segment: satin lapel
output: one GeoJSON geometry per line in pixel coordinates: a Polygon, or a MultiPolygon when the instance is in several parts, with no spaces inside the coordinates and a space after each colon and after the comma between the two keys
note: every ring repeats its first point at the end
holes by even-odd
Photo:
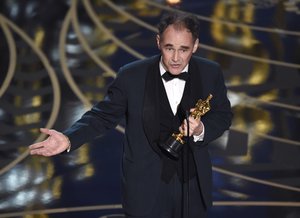
{"type": "Polygon", "coordinates": [[[190,93],[191,99],[190,104],[190,108],[193,108],[198,100],[201,99],[205,98],[208,96],[203,96],[203,81],[202,79],[200,70],[197,66],[194,59],[192,58],[190,62],[189,68],[190,80],[190,93]]]}
{"type": "Polygon", "coordinates": [[[158,147],[155,143],[159,138],[160,125],[159,122],[159,88],[158,86],[161,78],[160,77],[158,65],[158,59],[149,69],[146,76],[145,87],[144,101],[143,108],[143,120],[144,130],[148,140],[152,147],[157,151],[158,147]]]}

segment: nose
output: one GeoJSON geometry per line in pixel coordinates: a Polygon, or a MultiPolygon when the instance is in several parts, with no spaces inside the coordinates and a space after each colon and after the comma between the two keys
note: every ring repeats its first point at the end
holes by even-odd
{"type": "Polygon", "coordinates": [[[173,53],[172,60],[175,62],[177,62],[179,58],[179,52],[175,50],[173,53]]]}

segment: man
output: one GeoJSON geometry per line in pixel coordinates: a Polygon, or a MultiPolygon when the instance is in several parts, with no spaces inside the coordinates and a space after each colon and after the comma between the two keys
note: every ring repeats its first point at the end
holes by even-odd
{"type": "Polygon", "coordinates": [[[62,133],[53,130],[41,129],[42,132],[49,135],[48,139],[30,146],[30,153],[45,156],[50,156],[74,149],[111,129],[115,127],[122,118],[126,117],[126,129],[122,165],[123,205],[126,217],[155,218],[165,217],[170,218],[182,217],[184,201],[183,184],[189,183],[188,198],[188,214],[190,218],[206,217],[207,208],[212,204],[212,175],[211,163],[208,151],[208,144],[221,135],[231,124],[232,115],[223,76],[217,63],[193,55],[197,50],[199,41],[198,39],[199,25],[196,17],[180,13],[174,13],[162,18],[158,26],[157,45],[162,54],[144,60],[136,61],[121,67],[116,78],[110,86],[104,100],[98,103],[71,127],[62,133]],[[178,159],[170,157],[159,145],[167,140],[173,133],[180,132],[187,136],[188,131],[190,137],[184,138],[190,143],[185,143],[178,159]],[[193,111],[196,103],[200,99],[205,99],[210,94],[214,95],[210,102],[211,110],[202,117],[195,119],[190,115],[186,120],[185,111],[193,111]],[[186,78],[180,79],[177,75],[185,75],[186,78]],[[165,77],[168,70],[170,79],[165,77]],[[188,151],[182,156],[183,150],[188,151]]]}

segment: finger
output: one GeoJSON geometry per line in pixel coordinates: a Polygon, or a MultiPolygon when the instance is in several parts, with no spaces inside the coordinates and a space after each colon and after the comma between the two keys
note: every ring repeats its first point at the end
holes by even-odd
{"type": "Polygon", "coordinates": [[[187,130],[186,125],[182,124],[182,126],[180,126],[180,132],[185,136],[187,136],[187,130]]]}
{"type": "MultiPolygon", "coordinates": [[[[41,141],[43,142],[38,142],[29,146],[29,150],[33,150],[44,147],[44,145],[45,141],[41,141]]],[[[40,132],[44,133],[49,135],[49,129],[44,128],[40,128],[40,132]]]]}
{"type": "Polygon", "coordinates": [[[30,150],[30,154],[33,155],[42,155],[42,149],[44,148],[40,147],[42,148],[38,148],[36,149],[30,150]]]}
{"type": "Polygon", "coordinates": [[[30,154],[33,155],[49,156],[55,155],[54,154],[54,153],[51,148],[48,147],[50,146],[42,146],[44,147],[35,148],[37,149],[30,150],[30,154]]]}
{"type": "Polygon", "coordinates": [[[200,119],[201,120],[200,116],[195,116],[197,117],[190,116],[189,119],[189,121],[197,121],[197,123],[200,119]]]}
{"type": "Polygon", "coordinates": [[[54,139],[58,141],[62,141],[66,140],[66,138],[62,133],[57,131],[53,129],[51,129],[41,128],[41,131],[46,134],[47,134],[54,139]]]}
{"type": "Polygon", "coordinates": [[[188,126],[187,125],[187,120],[185,118],[183,122],[184,127],[188,126]]]}
{"type": "Polygon", "coordinates": [[[184,122],[183,125],[184,135],[186,136],[190,135],[188,136],[192,136],[194,132],[195,128],[197,125],[197,121],[195,119],[191,118],[189,118],[189,135],[187,131],[188,131],[188,127],[187,122],[184,122]]]}
{"type": "Polygon", "coordinates": [[[189,119],[190,125],[199,125],[201,121],[200,117],[199,119],[195,119],[192,117],[189,119]]]}
{"type": "Polygon", "coordinates": [[[182,133],[184,132],[184,130],[182,126],[179,127],[179,132],[182,133]]]}
{"type": "MultiPolygon", "coordinates": [[[[194,118],[190,117],[188,121],[189,123],[189,128],[191,129],[196,123],[197,122],[194,118]]],[[[187,128],[187,121],[185,124],[187,128]]]]}
{"type": "Polygon", "coordinates": [[[53,156],[55,153],[55,151],[53,147],[49,146],[42,148],[41,151],[41,155],[46,156],[53,156]]]}
{"type": "Polygon", "coordinates": [[[33,144],[29,146],[29,149],[32,150],[37,149],[43,147],[44,147],[44,142],[39,142],[34,144],[33,144]]]}
{"type": "Polygon", "coordinates": [[[45,150],[41,149],[37,149],[29,152],[31,153],[29,154],[33,155],[48,156],[46,157],[51,156],[53,155],[49,152],[45,150]]]}
{"type": "Polygon", "coordinates": [[[53,132],[49,129],[45,128],[40,128],[40,132],[44,133],[48,135],[51,135],[52,133],[53,132]]]}

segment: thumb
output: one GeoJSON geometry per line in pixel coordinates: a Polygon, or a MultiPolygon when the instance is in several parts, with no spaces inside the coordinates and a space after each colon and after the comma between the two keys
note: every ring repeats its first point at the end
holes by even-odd
{"type": "Polygon", "coordinates": [[[45,133],[45,134],[50,135],[50,129],[44,128],[40,128],[40,132],[45,133]]]}

